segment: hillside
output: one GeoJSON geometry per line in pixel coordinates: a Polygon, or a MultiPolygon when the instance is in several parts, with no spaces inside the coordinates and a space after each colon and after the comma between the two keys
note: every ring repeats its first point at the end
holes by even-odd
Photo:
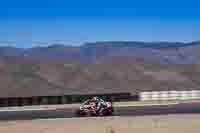
{"type": "Polygon", "coordinates": [[[94,93],[125,92],[129,92],[134,93],[145,90],[182,90],[199,89],[200,81],[200,66],[197,64],[161,64],[145,63],[142,59],[138,58],[134,58],[129,56],[115,56],[107,58],[102,58],[97,61],[92,63],[88,63],[60,61],[51,61],[47,60],[40,62],[28,60],[24,58],[14,57],[0,57],[0,82],[1,80],[0,89],[0,97],[15,97],[34,96],[39,95],[43,96],[48,95],[77,94],[94,93]]]}

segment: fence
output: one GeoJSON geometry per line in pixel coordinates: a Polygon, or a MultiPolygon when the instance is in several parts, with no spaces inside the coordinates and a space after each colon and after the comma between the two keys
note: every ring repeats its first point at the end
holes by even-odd
{"type": "Polygon", "coordinates": [[[187,100],[200,99],[200,90],[193,90],[191,91],[159,91],[145,92],[141,92],[139,95],[141,101],[149,101],[156,100],[154,101],[159,100],[187,100]]]}

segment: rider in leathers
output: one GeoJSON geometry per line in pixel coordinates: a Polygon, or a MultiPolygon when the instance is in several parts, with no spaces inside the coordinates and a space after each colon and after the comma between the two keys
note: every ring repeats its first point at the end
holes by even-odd
{"type": "Polygon", "coordinates": [[[105,105],[106,107],[106,102],[102,99],[98,97],[94,97],[93,96],[92,101],[94,101],[96,105],[96,112],[99,113],[101,112],[101,108],[102,110],[105,105]]]}

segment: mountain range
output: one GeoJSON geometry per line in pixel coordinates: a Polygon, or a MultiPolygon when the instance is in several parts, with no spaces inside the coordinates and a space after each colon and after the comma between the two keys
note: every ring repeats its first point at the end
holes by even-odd
{"type": "Polygon", "coordinates": [[[44,47],[38,46],[40,47],[27,48],[27,49],[8,46],[4,46],[0,47],[0,56],[6,56],[17,57],[30,60],[41,61],[51,60],[56,61],[70,61],[93,62],[97,62],[107,58],[118,56],[127,57],[131,57],[143,60],[149,63],[173,64],[200,64],[200,41],[196,41],[187,43],[179,42],[150,42],[128,41],[101,41],[103,42],[98,42],[86,43],[80,46],[69,46],[62,44],[54,44],[44,47]]]}
{"type": "Polygon", "coordinates": [[[1,47],[0,50],[0,97],[17,97],[48,96],[70,94],[106,93],[121,92],[130,92],[134,94],[141,91],[145,91],[178,90],[188,90],[199,89],[200,81],[200,57],[200,42],[183,43],[171,42],[156,42],[152,43],[138,42],[126,42],[101,42],[89,43],[79,46],[69,46],[58,44],[51,45],[46,47],[36,47],[24,49],[23,48],[7,47],[1,47]]]}

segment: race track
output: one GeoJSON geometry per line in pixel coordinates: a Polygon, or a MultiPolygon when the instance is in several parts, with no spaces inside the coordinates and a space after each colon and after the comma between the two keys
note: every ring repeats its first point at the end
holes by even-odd
{"type": "MultiPolygon", "coordinates": [[[[143,106],[123,107],[116,107],[114,111],[114,116],[133,116],[152,115],[156,115],[171,114],[175,114],[182,113],[180,114],[187,113],[199,113],[200,115],[200,103],[180,103],[182,104],[170,105],[161,105],[143,106]]],[[[41,110],[21,111],[1,111],[0,114],[0,120],[24,120],[39,119],[58,118],[66,118],[79,117],[75,115],[76,108],[70,108],[72,109],[68,109],[50,110],[41,110]]]]}

